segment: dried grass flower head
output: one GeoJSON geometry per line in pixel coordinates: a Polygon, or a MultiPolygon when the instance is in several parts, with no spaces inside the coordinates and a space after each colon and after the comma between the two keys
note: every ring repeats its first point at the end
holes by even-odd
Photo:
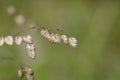
{"type": "Polygon", "coordinates": [[[45,29],[42,29],[40,33],[42,34],[40,35],[47,39],[51,42],[57,43],[61,43],[62,40],[64,42],[62,43],[68,44],[73,47],[76,48],[77,44],[77,39],[74,37],[68,37],[64,34],[61,35],[56,33],[50,33],[50,32],[47,28],[43,28],[45,29]]]}
{"type": "Polygon", "coordinates": [[[27,80],[34,80],[33,72],[32,69],[26,66],[22,66],[18,71],[18,75],[21,79],[25,74],[26,76],[27,80]]]}
{"type": "Polygon", "coordinates": [[[47,29],[42,29],[40,33],[42,34],[40,35],[52,42],[56,43],[60,43],[61,41],[59,34],[49,33],[51,32],[47,29]]]}

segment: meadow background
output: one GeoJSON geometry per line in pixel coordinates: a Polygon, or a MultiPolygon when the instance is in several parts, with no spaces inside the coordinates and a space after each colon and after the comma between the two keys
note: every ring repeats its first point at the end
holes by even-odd
{"type": "MultiPolygon", "coordinates": [[[[38,24],[44,26],[46,26],[56,32],[55,28],[56,29],[58,28],[64,31],[65,34],[76,37],[78,41],[78,45],[77,48],[73,48],[67,45],[63,44],[56,45],[43,38],[40,36],[40,32],[38,30],[34,30],[30,32],[26,32],[32,35],[37,51],[37,56],[35,60],[32,60],[27,54],[27,50],[22,45],[20,46],[15,46],[17,45],[10,46],[6,45],[0,46],[0,80],[20,80],[17,74],[17,72],[21,65],[24,64],[32,68],[34,72],[35,80],[120,80],[120,1],[114,0],[116,1],[108,0],[0,0],[0,35],[3,36],[8,35],[12,35],[19,31],[24,29],[24,30],[28,27],[25,25],[17,25],[14,21],[14,16],[9,15],[7,12],[7,7],[10,5],[14,5],[17,9],[19,11],[23,14],[28,18],[32,20],[38,24]]],[[[26,78],[21,79],[26,80],[26,78]]]]}

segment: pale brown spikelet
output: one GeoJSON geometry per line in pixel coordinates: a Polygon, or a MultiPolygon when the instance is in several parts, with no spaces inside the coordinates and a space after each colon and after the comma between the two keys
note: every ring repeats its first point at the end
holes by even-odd
{"type": "MultiPolygon", "coordinates": [[[[17,11],[16,10],[14,6],[9,6],[8,9],[8,13],[14,15],[16,24],[21,25],[25,23],[26,22],[28,23],[28,27],[30,27],[26,30],[20,31],[19,33],[25,32],[25,34],[27,30],[28,31],[35,29],[39,29],[37,30],[41,29],[40,33],[42,37],[43,37],[50,41],[51,42],[56,43],[60,43],[62,42],[71,46],[75,48],[76,48],[77,44],[77,39],[74,37],[68,37],[64,34],[61,35],[61,34],[51,32],[48,28],[43,28],[45,27],[37,26],[39,25],[32,22],[32,21],[26,18],[27,17],[17,11]]],[[[9,45],[13,45],[14,40],[15,40],[16,46],[17,45],[22,45],[20,44],[25,43],[25,46],[28,52],[29,57],[33,59],[35,59],[36,55],[36,48],[34,44],[31,36],[29,35],[20,36],[18,35],[16,36],[15,34],[15,39],[14,38],[13,40],[13,36],[0,37],[0,46],[1,46],[5,43],[9,45]]],[[[21,79],[25,74],[27,79],[28,80],[34,80],[33,72],[32,69],[26,66],[22,66],[18,71],[18,74],[21,79]]],[[[58,31],[62,31],[60,30],[58,29],[58,31]]]]}
{"type": "Polygon", "coordinates": [[[33,75],[29,74],[26,74],[27,80],[34,80],[34,79],[33,75]]]}
{"type": "Polygon", "coordinates": [[[49,40],[51,38],[51,34],[48,33],[43,36],[44,37],[49,40]]]}
{"type": "Polygon", "coordinates": [[[68,44],[68,37],[65,35],[61,35],[61,40],[66,44],[68,44]]]}
{"type": "Polygon", "coordinates": [[[54,42],[55,42],[55,34],[53,33],[51,33],[51,39],[50,37],[49,41],[54,42]]]}
{"type": "Polygon", "coordinates": [[[28,80],[34,80],[33,72],[31,68],[27,68],[26,71],[26,76],[28,80]]]}
{"type": "Polygon", "coordinates": [[[26,66],[22,66],[18,71],[18,75],[21,79],[25,74],[26,76],[27,80],[34,80],[33,72],[32,69],[26,66]]]}
{"type": "Polygon", "coordinates": [[[30,58],[35,59],[36,53],[36,49],[34,44],[33,43],[32,37],[29,35],[25,35],[27,36],[23,36],[23,41],[25,42],[26,46],[26,48],[28,52],[29,57],[32,57],[30,58]]]}
{"type": "Polygon", "coordinates": [[[15,40],[16,45],[21,45],[22,41],[22,36],[17,36],[16,35],[15,40]]]}
{"type": "Polygon", "coordinates": [[[9,45],[13,45],[13,43],[14,41],[12,36],[7,36],[3,39],[5,39],[5,43],[9,45]]]}
{"type": "Polygon", "coordinates": [[[56,43],[60,43],[61,42],[60,35],[58,34],[50,33],[48,29],[42,29],[40,33],[42,34],[40,35],[52,42],[56,43]]]}
{"type": "Polygon", "coordinates": [[[48,29],[42,29],[40,33],[42,34],[40,35],[44,37],[46,34],[50,34],[49,33],[48,29]]]}
{"type": "Polygon", "coordinates": [[[29,44],[31,43],[27,43],[26,45],[26,49],[27,47],[29,58],[30,56],[33,60],[36,56],[36,49],[33,43],[29,44]]]}
{"type": "Polygon", "coordinates": [[[49,40],[50,42],[51,39],[51,35],[49,31],[47,30],[49,29],[42,29],[40,33],[41,33],[41,36],[49,40]]]}
{"type": "Polygon", "coordinates": [[[74,37],[69,37],[69,45],[76,48],[77,44],[77,39],[74,37]]]}
{"type": "Polygon", "coordinates": [[[55,36],[55,43],[60,43],[61,42],[60,35],[58,34],[53,35],[55,36]]]}
{"type": "Polygon", "coordinates": [[[29,35],[25,35],[27,36],[23,36],[23,41],[26,43],[32,43],[32,37],[29,35]]]}
{"type": "Polygon", "coordinates": [[[23,73],[21,69],[20,68],[18,71],[18,75],[21,79],[23,75],[23,73]]]}
{"type": "Polygon", "coordinates": [[[20,69],[18,71],[18,75],[21,79],[25,73],[25,66],[24,66],[20,67],[20,69]]]}

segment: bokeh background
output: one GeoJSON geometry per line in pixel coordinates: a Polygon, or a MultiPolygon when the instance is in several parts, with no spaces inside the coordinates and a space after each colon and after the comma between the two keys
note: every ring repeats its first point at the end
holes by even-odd
{"type": "MultiPolygon", "coordinates": [[[[12,16],[7,13],[7,9],[9,5],[14,5],[18,11],[19,11],[27,17],[36,23],[42,26],[46,26],[54,31],[55,33],[57,28],[61,29],[66,34],[69,36],[73,36],[77,38],[78,42],[78,44],[77,48],[74,48],[64,44],[59,44],[59,45],[51,43],[47,40],[41,37],[40,34],[39,30],[26,31],[26,33],[28,33],[33,36],[33,40],[35,44],[37,52],[37,55],[35,60],[33,60],[28,56],[27,51],[24,47],[24,45],[18,46],[15,45],[11,46],[5,44],[2,46],[0,46],[0,80],[20,80],[17,74],[17,72],[21,65],[24,64],[32,68],[34,72],[34,74],[35,80],[120,80],[120,2],[116,0],[115,1],[111,0],[105,0],[107,1],[101,0],[0,0],[0,34],[1,36],[12,35],[19,31],[24,30],[28,27],[26,24],[18,25],[15,23],[14,18],[16,16],[12,16]]],[[[22,80],[26,80],[25,76],[22,80]]]]}

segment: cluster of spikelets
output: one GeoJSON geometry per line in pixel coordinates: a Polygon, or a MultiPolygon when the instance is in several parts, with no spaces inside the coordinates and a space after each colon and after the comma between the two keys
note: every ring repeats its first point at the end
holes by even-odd
{"type": "Polygon", "coordinates": [[[18,69],[18,74],[21,79],[24,75],[25,75],[27,79],[28,80],[34,80],[33,72],[32,69],[26,66],[21,66],[23,67],[20,67],[19,71],[18,69]]]}
{"type": "MultiPolygon", "coordinates": [[[[0,46],[1,46],[5,43],[9,45],[13,45],[11,44],[16,43],[16,45],[22,45],[20,44],[25,43],[27,51],[28,51],[28,55],[33,59],[35,59],[36,53],[36,49],[33,43],[32,37],[29,35],[22,36],[20,35],[18,36],[14,36],[16,37],[11,36],[1,37],[0,40],[0,46]]],[[[12,5],[7,7],[9,8],[7,10],[10,15],[14,15],[14,20],[17,25],[23,25],[26,21],[26,20],[25,16],[18,12],[16,8],[12,5]]],[[[22,66],[18,71],[18,75],[21,79],[25,74],[27,78],[27,80],[34,80],[33,72],[32,69],[26,66],[22,66]]],[[[28,22],[30,27],[32,26],[32,27],[35,25],[31,24],[31,22],[28,22]]],[[[22,33],[25,31],[21,32],[22,33]]]]}
{"type": "MultiPolygon", "coordinates": [[[[67,36],[63,34],[63,35],[56,34],[54,33],[50,33],[50,31],[48,29],[44,28],[42,28],[41,32],[40,32],[43,37],[47,39],[51,42],[57,43],[61,43],[62,41],[66,44],[68,44],[73,47],[76,47],[77,45],[77,41],[75,37],[67,37],[67,36]]],[[[22,24],[26,21],[27,22],[28,21],[26,17],[25,19],[25,16],[21,14],[17,14],[16,15],[17,11],[14,6],[9,6],[8,8],[8,12],[9,14],[14,15],[15,13],[15,22],[18,24],[22,24]]],[[[37,28],[34,26],[38,25],[31,22],[28,22],[30,27],[35,28],[37,28]]],[[[40,27],[39,25],[38,27],[40,27]]]]}
{"type": "MultiPolygon", "coordinates": [[[[32,20],[27,19],[23,14],[19,13],[15,7],[11,5],[12,6],[9,6],[7,10],[9,14],[14,15],[14,17],[15,23],[19,25],[23,25],[25,22],[28,23],[29,29],[36,29],[41,28],[40,32],[41,36],[47,39],[51,42],[56,43],[58,44],[62,42],[71,46],[75,48],[76,48],[77,44],[77,39],[74,37],[68,37],[67,35],[63,34],[52,33],[46,28],[44,28],[40,26],[39,25],[34,23],[33,21],[32,23],[32,20]]],[[[20,36],[16,36],[14,37],[12,36],[0,37],[0,46],[1,46],[5,43],[9,45],[13,45],[14,41],[16,44],[17,45],[22,45],[20,44],[25,43],[26,47],[27,51],[28,49],[28,54],[33,60],[35,57],[36,53],[36,49],[33,43],[32,37],[30,35],[22,36],[18,35],[20,36]]],[[[30,80],[34,80],[33,76],[33,72],[31,68],[24,66],[23,66],[18,70],[18,74],[21,79],[23,76],[24,75],[26,75],[27,79],[30,80]]]]}
{"type": "Polygon", "coordinates": [[[42,36],[50,41],[50,42],[59,43],[64,42],[62,43],[69,44],[71,46],[76,48],[77,44],[77,41],[75,37],[67,37],[67,36],[63,34],[61,35],[53,33],[49,33],[51,32],[46,28],[43,28],[40,33],[41,33],[41,37],[42,36]]]}
{"type": "Polygon", "coordinates": [[[22,36],[18,35],[20,36],[16,36],[14,37],[12,36],[0,37],[0,46],[1,46],[5,43],[9,45],[14,45],[12,44],[16,43],[16,45],[22,45],[20,44],[25,43],[26,47],[27,51],[28,49],[28,54],[33,60],[35,57],[36,52],[35,47],[33,43],[32,37],[29,35],[22,36]]]}

